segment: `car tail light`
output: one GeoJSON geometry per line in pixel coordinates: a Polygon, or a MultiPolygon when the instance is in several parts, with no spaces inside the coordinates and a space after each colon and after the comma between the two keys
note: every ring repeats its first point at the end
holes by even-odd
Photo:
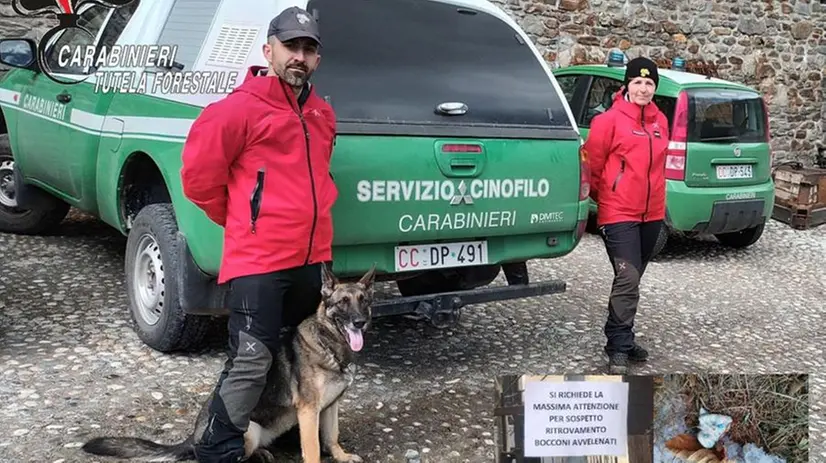
{"type": "Polygon", "coordinates": [[[582,144],[579,151],[580,159],[580,189],[579,200],[582,201],[586,200],[590,195],[590,166],[587,157],[587,152],[582,144]]]}
{"type": "Polygon", "coordinates": [[[685,92],[681,92],[678,97],[675,110],[673,124],[670,141],[667,149],[665,175],[667,179],[674,180],[685,180],[685,172],[687,149],[688,107],[688,97],[685,92]]]}

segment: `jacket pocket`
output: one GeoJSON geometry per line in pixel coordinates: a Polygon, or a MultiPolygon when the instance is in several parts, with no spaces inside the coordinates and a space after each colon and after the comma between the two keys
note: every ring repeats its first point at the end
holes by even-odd
{"type": "Polygon", "coordinates": [[[625,167],[625,160],[621,158],[621,164],[619,173],[616,176],[613,183],[612,188],[612,192],[616,192],[616,190],[621,179],[624,173],[625,167]]]}
{"type": "Polygon", "coordinates": [[[250,198],[251,218],[251,231],[254,235],[256,232],[256,224],[260,211],[261,204],[263,199],[264,186],[265,182],[265,168],[260,168],[257,173],[257,177],[255,187],[254,187],[250,198]]]}

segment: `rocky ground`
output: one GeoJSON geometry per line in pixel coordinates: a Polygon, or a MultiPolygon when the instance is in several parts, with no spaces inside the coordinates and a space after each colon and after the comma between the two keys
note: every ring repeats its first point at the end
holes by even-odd
{"type": "MultiPolygon", "coordinates": [[[[189,355],[165,355],[150,350],[138,340],[129,323],[122,268],[125,239],[93,219],[71,215],[56,237],[0,236],[0,437],[0,462],[49,462],[106,461],[85,456],[77,449],[86,439],[99,434],[134,435],[171,443],[185,436],[204,396],[210,390],[224,361],[220,334],[206,349],[189,355]]],[[[425,462],[492,462],[496,446],[492,412],[494,376],[501,373],[602,373],[606,362],[601,352],[604,308],[612,275],[600,239],[589,234],[574,252],[564,258],[530,264],[533,279],[560,278],[569,284],[565,294],[467,308],[458,327],[441,332],[422,322],[391,318],[376,322],[359,361],[361,372],[341,414],[342,445],[370,461],[405,461],[416,454],[425,462]]],[[[757,373],[811,372],[811,461],[826,461],[826,356],[824,352],[826,278],[826,226],[807,231],[796,231],[772,221],[762,240],[749,250],[729,250],[713,242],[675,240],[658,260],[651,264],[644,280],[638,324],[639,339],[651,350],[651,360],[633,374],[709,371],[757,373]]],[[[287,445],[280,458],[294,458],[298,449],[287,445]]]]}

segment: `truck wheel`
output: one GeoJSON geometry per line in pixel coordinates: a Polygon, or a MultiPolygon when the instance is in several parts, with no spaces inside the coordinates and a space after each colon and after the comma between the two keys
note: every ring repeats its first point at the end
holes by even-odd
{"type": "Polygon", "coordinates": [[[668,241],[669,237],[669,229],[667,225],[663,225],[660,229],[652,254],[651,259],[655,257],[660,254],[665,247],[668,241]]]}
{"type": "Polygon", "coordinates": [[[172,205],[168,203],[149,204],[139,212],[128,235],[125,260],[125,271],[130,304],[130,314],[139,337],[144,343],[156,350],[164,352],[194,348],[201,342],[209,325],[210,318],[185,314],[178,299],[177,278],[179,249],[175,238],[178,229],[172,205]]]}
{"type": "Polygon", "coordinates": [[[415,296],[472,289],[490,284],[497,277],[501,270],[500,265],[486,265],[482,266],[468,267],[455,269],[433,270],[424,272],[412,278],[400,279],[395,282],[402,296],[415,296]]]}
{"type": "Polygon", "coordinates": [[[718,234],[714,235],[720,243],[726,246],[737,248],[744,248],[752,245],[758,241],[763,233],[765,224],[760,224],[760,225],[737,232],[718,234]]]}
{"type": "Polygon", "coordinates": [[[45,233],[57,227],[67,215],[70,209],[69,204],[49,194],[42,194],[41,206],[35,209],[24,209],[19,207],[17,203],[16,187],[13,174],[14,160],[8,146],[0,146],[0,232],[33,235],[45,233]]]}

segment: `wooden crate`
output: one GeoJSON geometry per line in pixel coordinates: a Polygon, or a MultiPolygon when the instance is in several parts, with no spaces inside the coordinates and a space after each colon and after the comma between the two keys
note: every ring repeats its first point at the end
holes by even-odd
{"type": "Polygon", "coordinates": [[[806,229],[826,223],[826,169],[801,167],[789,165],[778,166],[773,175],[775,186],[775,204],[772,217],[797,229],[806,229]]]}
{"type": "Polygon", "coordinates": [[[826,205],[826,169],[812,168],[797,168],[793,166],[779,166],[774,173],[776,202],[788,206],[809,206],[826,205]]]}

